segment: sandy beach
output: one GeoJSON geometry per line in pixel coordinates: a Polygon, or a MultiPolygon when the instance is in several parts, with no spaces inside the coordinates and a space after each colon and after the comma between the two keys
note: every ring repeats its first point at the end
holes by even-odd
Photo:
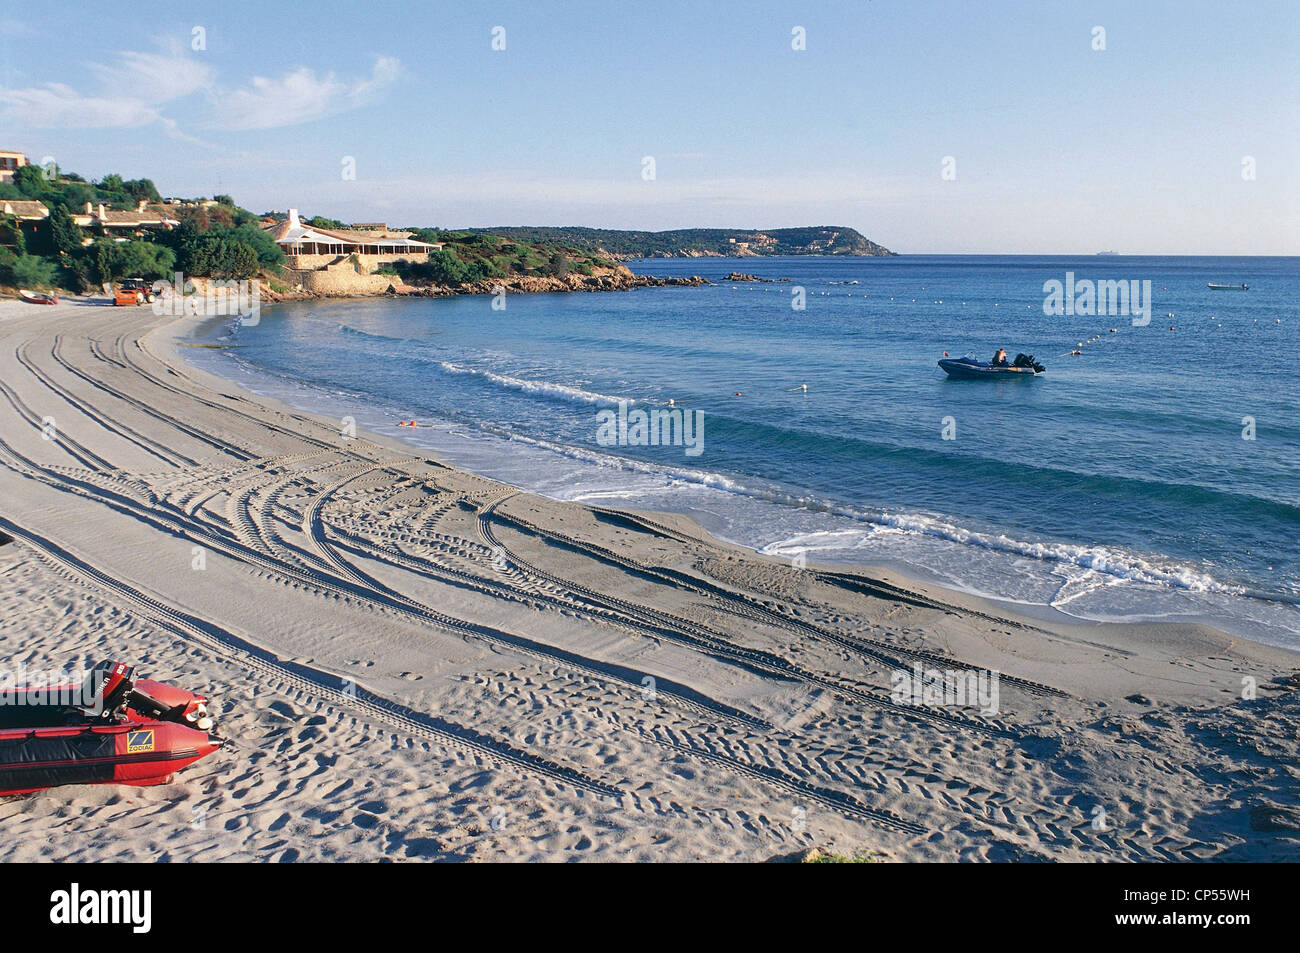
{"type": "Polygon", "coordinates": [[[379,434],[341,435],[340,422],[278,405],[189,367],[180,352],[197,319],[176,320],[80,298],[49,308],[0,301],[0,533],[0,655],[6,667],[78,668],[107,657],[132,662],[145,675],[210,695],[229,746],[157,787],[67,787],[0,801],[4,860],[777,860],[815,849],[882,860],[1294,860],[1300,857],[1298,656],[1195,625],[1074,625],[1021,617],[1004,607],[879,571],[789,564],[715,541],[684,517],[613,512],[545,499],[454,469],[379,434]],[[998,673],[997,712],[900,702],[893,688],[914,668],[998,673]]]}

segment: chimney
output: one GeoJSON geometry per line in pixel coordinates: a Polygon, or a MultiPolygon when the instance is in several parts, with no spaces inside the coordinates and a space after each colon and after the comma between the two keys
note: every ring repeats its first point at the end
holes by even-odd
{"type": "Polygon", "coordinates": [[[148,202],[145,200],[139,200],[137,207],[137,211],[142,213],[146,211],[148,202]]]}
{"type": "Polygon", "coordinates": [[[93,209],[92,204],[89,200],[85,204],[85,214],[90,215],[93,213],[93,209]]]}
{"type": "Polygon", "coordinates": [[[288,210],[289,222],[289,226],[292,228],[301,228],[298,211],[295,207],[288,210]]]}
{"type": "Polygon", "coordinates": [[[106,219],[106,211],[105,206],[102,202],[98,204],[98,217],[101,222],[106,219]]]}

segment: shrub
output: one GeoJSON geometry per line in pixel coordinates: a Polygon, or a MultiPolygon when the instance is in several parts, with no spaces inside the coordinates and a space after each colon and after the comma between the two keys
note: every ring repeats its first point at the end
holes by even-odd
{"type": "Polygon", "coordinates": [[[568,274],[570,264],[569,260],[562,252],[557,250],[552,254],[543,270],[545,274],[555,277],[562,278],[568,274]]]}
{"type": "Polygon", "coordinates": [[[182,270],[188,275],[227,278],[248,278],[257,274],[259,267],[258,255],[255,249],[241,241],[212,234],[202,236],[186,247],[182,270]]]}
{"type": "Polygon", "coordinates": [[[54,285],[57,271],[54,263],[38,256],[22,255],[16,257],[8,267],[10,283],[21,288],[49,288],[54,285]]]}
{"type": "MultiPolygon", "coordinates": [[[[96,246],[96,267],[102,276],[102,270],[107,264],[113,278],[124,277],[137,277],[152,279],[169,277],[174,271],[176,255],[169,247],[149,242],[136,240],[124,243],[102,243],[96,246]]],[[[101,277],[101,281],[110,279],[101,277]]]]}
{"type": "MultiPolygon", "coordinates": [[[[254,225],[244,224],[231,227],[211,227],[205,231],[200,228],[202,222],[197,216],[184,222],[164,239],[176,251],[176,259],[185,274],[194,276],[247,278],[256,275],[261,268],[277,270],[284,260],[283,252],[270,236],[254,225]]],[[[228,217],[228,210],[221,209],[222,213],[228,217]]]]}
{"type": "Polygon", "coordinates": [[[431,252],[427,262],[421,270],[434,283],[445,285],[453,285],[462,283],[469,280],[469,269],[451,248],[431,252]]]}

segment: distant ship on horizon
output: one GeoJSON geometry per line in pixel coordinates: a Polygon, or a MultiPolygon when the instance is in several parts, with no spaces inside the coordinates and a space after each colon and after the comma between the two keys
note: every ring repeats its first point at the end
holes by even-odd
{"type": "Polygon", "coordinates": [[[1113,250],[1108,250],[1106,251],[1100,251],[1094,254],[1099,257],[1104,256],[1116,256],[1119,254],[1113,250]]]}

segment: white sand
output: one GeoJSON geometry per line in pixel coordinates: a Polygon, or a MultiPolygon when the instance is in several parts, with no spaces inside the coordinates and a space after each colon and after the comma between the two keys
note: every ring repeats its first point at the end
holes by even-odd
{"type": "Polygon", "coordinates": [[[0,549],[0,666],[58,667],[109,656],[136,664],[141,674],[212,695],[230,746],[155,788],[69,787],[0,801],[0,856],[12,860],[439,859],[765,860],[815,848],[895,859],[1297,859],[1297,656],[1194,626],[1060,626],[1017,619],[995,606],[884,573],[799,569],[714,542],[683,518],[627,519],[533,496],[447,467],[373,435],[342,442],[336,421],[301,414],[189,368],[174,351],[188,324],[73,299],[50,309],[0,301],[0,528],[17,538],[0,549]],[[988,667],[1001,672],[999,714],[895,705],[890,674],[920,659],[941,668],[988,667]],[[1243,676],[1258,681],[1258,700],[1241,700],[1243,676]]]}

